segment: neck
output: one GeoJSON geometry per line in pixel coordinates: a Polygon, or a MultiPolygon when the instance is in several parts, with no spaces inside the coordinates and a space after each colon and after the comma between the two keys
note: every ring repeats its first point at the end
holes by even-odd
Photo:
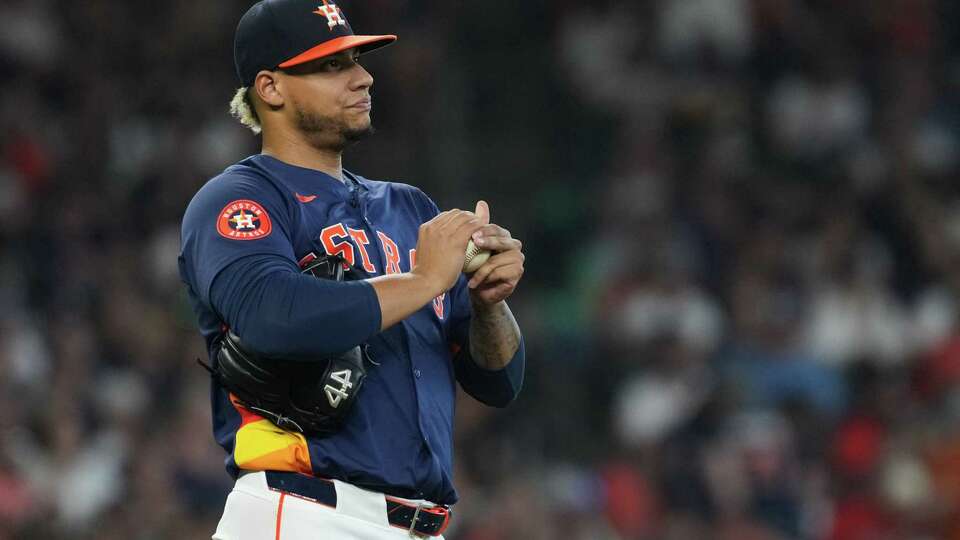
{"type": "Polygon", "coordinates": [[[273,133],[268,137],[265,129],[261,152],[286,163],[300,167],[312,169],[325,173],[343,182],[342,161],[342,154],[340,150],[318,148],[299,138],[286,133],[273,133]]]}

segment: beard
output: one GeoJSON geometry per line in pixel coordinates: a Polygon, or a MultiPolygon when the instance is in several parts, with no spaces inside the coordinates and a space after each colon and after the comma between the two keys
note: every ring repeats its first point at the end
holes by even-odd
{"type": "Polygon", "coordinates": [[[343,119],[322,115],[308,111],[296,104],[295,109],[297,120],[297,126],[300,132],[304,134],[311,145],[319,149],[332,150],[341,152],[351,145],[366,138],[375,132],[372,122],[368,122],[364,125],[357,127],[349,126],[343,119]]]}

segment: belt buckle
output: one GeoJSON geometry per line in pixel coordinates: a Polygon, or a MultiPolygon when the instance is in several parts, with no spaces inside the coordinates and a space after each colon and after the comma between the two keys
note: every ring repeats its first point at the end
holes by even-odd
{"type": "Polygon", "coordinates": [[[422,503],[418,504],[411,522],[410,528],[408,529],[408,533],[411,538],[423,538],[415,530],[417,523],[419,520],[419,516],[422,510],[426,506],[422,503]]]}
{"type": "Polygon", "coordinates": [[[443,534],[449,524],[452,513],[449,507],[445,505],[433,505],[432,503],[422,502],[417,505],[408,530],[409,537],[419,539],[439,536],[443,534]],[[433,530],[429,532],[418,531],[417,526],[420,521],[423,513],[431,514],[442,518],[442,522],[433,530]]]}

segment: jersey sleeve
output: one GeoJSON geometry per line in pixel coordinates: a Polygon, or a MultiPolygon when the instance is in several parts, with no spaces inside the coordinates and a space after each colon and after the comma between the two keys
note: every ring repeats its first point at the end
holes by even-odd
{"type": "Polygon", "coordinates": [[[227,172],[207,183],[197,194],[188,206],[184,216],[181,233],[181,253],[186,280],[201,299],[208,299],[210,288],[216,276],[233,261],[253,255],[276,255],[296,263],[291,236],[291,211],[277,189],[265,179],[227,172]]]}
{"type": "Polygon", "coordinates": [[[504,368],[496,370],[489,370],[479,366],[473,358],[469,351],[469,339],[465,346],[461,348],[454,359],[455,376],[463,389],[470,395],[482,403],[495,407],[506,407],[518,396],[523,384],[525,369],[525,344],[521,335],[518,349],[504,368]]]}
{"type": "Polygon", "coordinates": [[[488,370],[479,366],[471,355],[469,333],[472,310],[466,276],[461,276],[454,287],[449,293],[451,297],[451,314],[447,329],[447,341],[456,344],[459,350],[454,359],[455,376],[463,389],[474,398],[485,404],[496,407],[505,407],[516,398],[522,387],[525,369],[525,347],[522,335],[518,349],[507,365],[499,370],[488,370]]]}
{"type": "Polygon", "coordinates": [[[196,297],[244,340],[245,345],[263,355],[306,360],[342,352],[364,342],[379,331],[382,314],[374,288],[365,281],[338,282],[301,274],[295,258],[291,235],[294,219],[282,196],[267,180],[237,175],[217,177],[201,189],[186,210],[181,233],[181,273],[196,297]]]}
{"type": "Polygon", "coordinates": [[[331,354],[338,354],[366,341],[380,330],[382,312],[374,288],[366,281],[337,282],[302,274],[292,262],[274,255],[254,255],[230,263],[215,279],[210,291],[210,303],[228,325],[241,337],[248,348],[267,356],[308,360],[331,354]]]}

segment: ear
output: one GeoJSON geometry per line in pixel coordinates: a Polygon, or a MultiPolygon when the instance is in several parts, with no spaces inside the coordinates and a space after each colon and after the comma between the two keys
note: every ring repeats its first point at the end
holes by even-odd
{"type": "Polygon", "coordinates": [[[258,97],[267,105],[272,108],[280,108],[284,103],[284,97],[282,91],[280,80],[275,71],[262,70],[257,75],[253,84],[254,90],[258,97]]]}

